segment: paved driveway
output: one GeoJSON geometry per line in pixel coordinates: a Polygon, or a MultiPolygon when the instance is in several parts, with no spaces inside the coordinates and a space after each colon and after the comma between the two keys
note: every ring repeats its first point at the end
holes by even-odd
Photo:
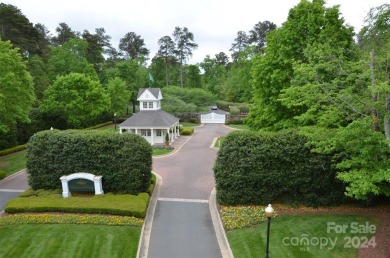
{"type": "Polygon", "coordinates": [[[155,158],[153,161],[153,170],[162,176],[162,186],[157,204],[152,227],[149,245],[148,257],[169,258],[191,258],[189,257],[215,258],[222,257],[215,234],[211,218],[208,202],[209,197],[214,185],[213,167],[217,152],[216,148],[211,150],[210,146],[214,138],[221,135],[226,135],[230,130],[218,124],[207,124],[202,127],[195,128],[195,133],[178,152],[170,156],[162,158],[155,158]]]}
{"type": "Polygon", "coordinates": [[[11,199],[17,197],[20,193],[29,188],[27,178],[27,173],[23,169],[22,171],[8,177],[0,181],[0,212],[4,210],[6,203],[11,199]]]}

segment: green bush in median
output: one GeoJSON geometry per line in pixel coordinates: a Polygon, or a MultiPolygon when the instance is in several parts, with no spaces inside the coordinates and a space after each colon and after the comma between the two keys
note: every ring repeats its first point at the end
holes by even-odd
{"type": "Polygon", "coordinates": [[[181,127],[180,134],[183,135],[192,135],[194,131],[194,128],[190,127],[181,127]]]}
{"type": "Polygon", "coordinates": [[[336,172],[332,166],[330,156],[312,153],[306,145],[308,139],[294,131],[288,131],[276,133],[257,133],[246,131],[231,132],[225,139],[218,154],[214,169],[218,203],[231,205],[244,204],[266,204],[272,201],[306,204],[310,206],[327,205],[338,203],[344,200],[344,185],[335,178],[336,172]]]}
{"type": "Polygon", "coordinates": [[[132,134],[114,134],[105,132],[88,130],[69,130],[65,131],[53,130],[39,132],[32,137],[28,143],[27,160],[27,168],[30,175],[29,180],[30,186],[34,189],[56,189],[61,188],[60,176],[67,175],[74,173],[85,172],[103,176],[103,188],[105,192],[124,193],[137,194],[148,190],[150,183],[152,163],[152,148],[148,142],[140,136],[132,134]]]}

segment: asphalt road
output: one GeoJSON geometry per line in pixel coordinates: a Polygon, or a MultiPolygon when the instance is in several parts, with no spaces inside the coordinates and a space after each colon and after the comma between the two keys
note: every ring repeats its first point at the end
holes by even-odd
{"type": "Polygon", "coordinates": [[[148,253],[148,258],[217,258],[222,257],[218,244],[211,218],[208,201],[212,190],[215,184],[213,173],[213,166],[216,158],[217,150],[209,147],[214,138],[222,135],[226,135],[230,130],[218,124],[205,124],[204,126],[195,129],[195,133],[184,145],[179,151],[170,156],[153,160],[153,170],[159,174],[162,178],[162,185],[154,216],[151,232],[148,253]]]}
{"type": "Polygon", "coordinates": [[[215,258],[222,257],[219,249],[211,219],[208,203],[185,202],[175,201],[160,201],[157,202],[149,249],[148,258],[215,258]]]}
{"type": "Polygon", "coordinates": [[[29,188],[28,183],[27,177],[27,173],[23,170],[0,181],[0,212],[4,210],[6,203],[11,199],[17,197],[20,193],[29,188]]]}

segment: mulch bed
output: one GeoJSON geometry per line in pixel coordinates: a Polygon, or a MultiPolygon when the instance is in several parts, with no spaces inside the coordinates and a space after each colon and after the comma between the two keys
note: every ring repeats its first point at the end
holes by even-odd
{"type": "Polygon", "coordinates": [[[368,248],[363,248],[359,249],[358,258],[390,258],[390,204],[383,204],[373,207],[368,207],[364,208],[353,205],[343,205],[338,207],[314,208],[304,207],[294,208],[282,205],[276,204],[272,205],[279,215],[296,214],[358,214],[365,215],[373,217],[379,219],[379,224],[376,232],[374,235],[376,243],[377,244],[375,248],[370,247],[368,248]]]}

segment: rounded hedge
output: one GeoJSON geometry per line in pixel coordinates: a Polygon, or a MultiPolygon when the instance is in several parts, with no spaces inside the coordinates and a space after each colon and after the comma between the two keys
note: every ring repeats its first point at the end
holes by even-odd
{"type": "Polygon", "coordinates": [[[257,133],[245,131],[236,131],[229,134],[225,139],[218,154],[214,169],[217,192],[217,199],[219,203],[232,205],[245,204],[266,204],[272,202],[279,202],[300,203],[311,206],[326,205],[338,203],[344,199],[344,185],[336,179],[336,171],[332,166],[331,157],[311,152],[306,145],[308,139],[294,131],[286,131],[278,133],[257,133]]]}
{"type": "Polygon", "coordinates": [[[60,176],[81,172],[91,173],[97,175],[102,175],[103,191],[108,192],[137,194],[148,190],[150,183],[152,164],[152,149],[149,143],[140,136],[132,134],[115,134],[108,132],[96,131],[74,130],[58,131],[60,130],[50,130],[40,132],[32,136],[28,142],[27,159],[27,168],[29,175],[29,184],[34,189],[56,189],[61,188],[60,176]]]}
{"type": "Polygon", "coordinates": [[[181,127],[180,134],[183,135],[192,135],[194,132],[194,128],[190,127],[181,127]]]}

